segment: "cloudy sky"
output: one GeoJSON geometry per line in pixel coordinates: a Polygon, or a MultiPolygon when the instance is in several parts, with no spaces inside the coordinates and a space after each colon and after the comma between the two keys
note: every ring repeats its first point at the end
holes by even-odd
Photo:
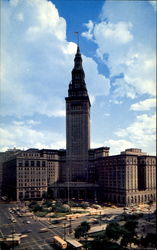
{"type": "Polygon", "coordinates": [[[155,36],[156,1],[128,1],[60,0],[1,0],[1,15],[1,83],[0,152],[14,147],[22,149],[32,148],[50,148],[57,149],[66,147],[65,134],[65,98],[68,92],[68,85],[70,81],[77,40],[74,34],[75,30],[80,33],[80,46],[86,78],[86,82],[91,102],[91,147],[109,146],[111,154],[117,154],[127,148],[134,147],[141,148],[150,154],[155,154],[155,95],[156,91],[155,66],[155,36]]]}

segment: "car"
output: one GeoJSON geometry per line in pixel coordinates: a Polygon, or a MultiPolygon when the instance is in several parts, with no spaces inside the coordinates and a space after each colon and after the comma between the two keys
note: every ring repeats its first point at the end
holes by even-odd
{"type": "Polygon", "coordinates": [[[18,214],[18,217],[22,217],[22,215],[18,212],[17,216],[18,214]]]}
{"type": "Polygon", "coordinates": [[[10,220],[14,223],[16,223],[16,219],[15,220],[14,218],[10,220]]]}
{"type": "Polygon", "coordinates": [[[30,224],[32,222],[25,220],[23,220],[23,223],[30,224]]]}
{"type": "Polygon", "coordinates": [[[58,226],[56,225],[50,225],[49,228],[50,229],[56,228],[58,226]]]}
{"type": "Polygon", "coordinates": [[[23,235],[20,233],[13,233],[9,235],[7,236],[9,237],[21,237],[23,235]]]}
{"type": "Polygon", "coordinates": [[[124,207],[124,210],[129,210],[129,208],[128,207],[124,207]]]}
{"type": "Polygon", "coordinates": [[[50,222],[53,224],[59,224],[61,222],[58,220],[54,220],[50,222]]]}
{"type": "Polygon", "coordinates": [[[95,224],[99,224],[99,221],[98,220],[94,220],[90,223],[95,224]]]}
{"type": "Polygon", "coordinates": [[[29,236],[26,234],[24,234],[20,236],[21,240],[23,238],[25,238],[29,236]]]}
{"type": "Polygon", "coordinates": [[[70,226],[70,224],[65,224],[64,223],[63,228],[69,228],[70,226]]]}
{"type": "Polygon", "coordinates": [[[32,232],[32,230],[28,229],[25,230],[20,233],[25,234],[32,232]]]}
{"type": "Polygon", "coordinates": [[[50,230],[47,228],[42,228],[38,231],[41,233],[48,232],[50,230]]]}

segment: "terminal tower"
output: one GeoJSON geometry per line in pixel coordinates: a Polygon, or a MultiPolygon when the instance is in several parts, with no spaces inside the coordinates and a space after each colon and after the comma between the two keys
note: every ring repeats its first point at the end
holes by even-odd
{"type": "Polygon", "coordinates": [[[71,80],[69,84],[68,95],[65,99],[66,103],[66,143],[65,160],[60,165],[60,176],[59,181],[51,185],[55,197],[60,198],[66,198],[70,199],[74,197],[77,199],[86,199],[88,198],[93,199],[97,199],[97,194],[99,189],[99,185],[97,183],[97,177],[95,165],[95,160],[99,157],[109,156],[109,147],[103,147],[95,149],[90,149],[90,108],[91,106],[86,85],[85,79],[85,75],[82,64],[82,59],[79,46],[77,46],[77,51],[75,55],[74,62],[74,66],[71,73],[71,80]]]}
{"type": "Polygon", "coordinates": [[[88,180],[88,154],[90,147],[90,102],[86,86],[85,79],[85,74],[82,65],[82,59],[79,47],[78,45],[74,61],[74,67],[72,71],[72,79],[69,85],[68,95],[69,96],[65,98],[66,102],[66,161],[65,176],[63,177],[65,181],[80,182],[88,180]]]}

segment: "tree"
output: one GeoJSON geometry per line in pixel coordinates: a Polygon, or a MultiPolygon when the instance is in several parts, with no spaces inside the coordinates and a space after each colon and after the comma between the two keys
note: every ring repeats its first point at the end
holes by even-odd
{"type": "Polygon", "coordinates": [[[144,247],[153,247],[154,249],[157,248],[156,234],[150,233],[148,233],[144,239],[142,236],[139,242],[139,246],[140,245],[144,247]]]}
{"type": "Polygon", "coordinates": [[[33,206],[32,209],[33,212],[42,211],[42,206],[41,206],[37,204],[33,206]]]}
{"type": "Polygon", "coordinates": [[[75,229],[75,238],[79,239],[82,235],[83,236],[82,230],[80,225],[76,228],[75,229]]]}
{"type": "Polygon", "coordinates": [[[52,202],[50,200],[46,200],[43,204],[44,205],[47,207],[51,207],[52,206],[52,202]]]}
{"type": "Polygon", "coordinates": [[[30,208],[31,208],[38,203],[36,202],[38,201],[33,201],[27,206],[30,208]]]}
{"type": "Polygon", "coordinates": [[[136,236],[136,232],[135,230],[138,224],[138,222],[134,220],[128,220],[121,229],[122,237],[120,244],[122,246],[127,246],[129,243],[131,246],[131,243],[137,243],[137,240],[135,236],[136,236]]]}
{"type": "Polygon", "coordinates": [[[151,207],[153,204],[153,200],[149,200],[147,204],[151,207]]]}
{"type": "Polygon", "coordinates": [[[127,249],[123,247],[118,244],[119,243],[109,241],[109,240],[104,232],[103,234],[102,234],[100,234],[97,236],[95,238],[91,243],[88,249],[95,250],[104,250],[111,249],[122,250],[127,249]]]}
{"type": "Polygon", "coordinates": [[[121,226],[117,223],[110,223],[106,228],[106,235],[109,239],[118,240],[122,234],[121,230],[121,226]]]}
{"type": "Polygon", "coordinates": [[[138,222],[134,220],[129,220],[125,223],[124,227],[129,231],[135,235],[135,233],[136,235],[135,230],[138,224],[138,222]]]}
{"type": "Polygon", "coordinates": [[[81,223],[82,224],[78,226],[75,230],[75,238],[80,238],[81,236],[84,237],[86,236],[88,231],[89,231],[90,227],[89,223],[85,221],[81,223]]]}
{"type": "Polygon", "coordinates": [[[85,233],[87,233],[89,231],[90,227],[89,223],[85,221],[81,223],[81,227],[82,227],[85,233]]]}

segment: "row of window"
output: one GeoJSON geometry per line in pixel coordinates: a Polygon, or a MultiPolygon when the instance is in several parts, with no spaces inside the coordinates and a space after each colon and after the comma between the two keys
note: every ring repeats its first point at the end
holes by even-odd
{"type": "Polygon", "coordinates": [[[26,157],[40,157],[40,154],[36,154],[28,153],[30,154],[26,153],[22,153],[21,156],[26,157]]]}
{"type": "Polygon", "coordinates": [[[46,188],[44,187],[45,188],[41,187],[28,187],[26,188],[18,188],[19,191],[25,191],[23,192],[33,191],[38,192],[39,190],[39,192],[43,190],[44,189],[46,188]]]}
{"type": "MultiPolygon", "coordinates": [[[[46,181],[46,179],[25,179],[26,182],[31,182],[38,181],[36,182],[41,181],[46,181]]],[[[18,182],[23,182],[23,180],[21,179],[19,179],[18,182]]]]}
{"type": "Polygon", "coordinates": [[[46,166],[46,162],[44,161],[36,161],[32,160],[30,161],[18,162],[18,166],[20,167],[24,166],[25,167],[31,166],[32,167],[36,166],[37,167],[45,167],[46,166]]]}
{"type": "Polygon", "coordinates": [[[21,172],[26,171],[24,172],[34,171],[32,172],[39,171],[45,171],[45,167],[33,167],[35,168],[29,167],[19,167],[18,169],[19,171],[22,170],[21,172]]]}
{"type": "MultiPolygon", "coordinates": [[[[25,187],[29,187],[30,185],[32,185],[31,183],[20,183],[18,184],[19,187],[22,187],[25,186],[25,187]]],[[[47,185],[47,183],[46,182],[39,182],[39,183],[36,183],[37,186],[41,186],[41,185],[47,185]]],[[[34,184],[33,185],[34,185],[34,184]]]]}

